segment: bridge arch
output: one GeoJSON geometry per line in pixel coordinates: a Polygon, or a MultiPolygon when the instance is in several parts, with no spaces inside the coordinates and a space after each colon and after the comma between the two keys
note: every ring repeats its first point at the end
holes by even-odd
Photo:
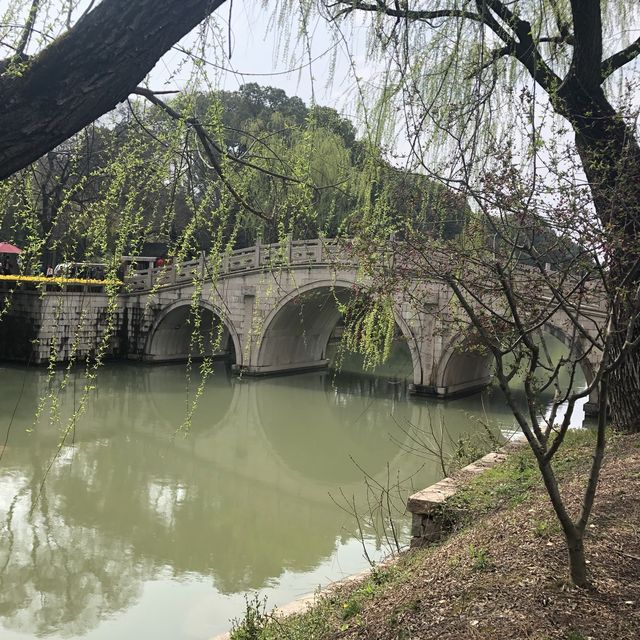
{"type": "MultiPolygon", "coordinates": [[[[578,341],[577,345],[573,343],[566,331],[558,325],[548,322],[543,327],[544,330],[566,346],[570,350],[577,347],[579,351],[584,352],[584,345],[582,341],[578,341]]],[[[587,384],[591,383],[595,374],[594,369],[594,365],[588,357],[585,357],[581,362],[581,367],[584,373],[587,384]]]]}
{"type": "MultiPolygon", "coordinates": [[[[578,349],[582,354],[586,351],[584,342],[580,340],[575,345],[565,330],[557,324],[549,322],[544,325],[544,330],[561,342],[569,349],[578,349]]],[[[591,384],[595,376],[595,371],[596,367],[593,361],[587,356],[580,361],[580,366],[585,378],[587,385],[591,384]]],[[[599,404],[599,396],[597,386],[591,392],[585,406],[585,413],[590,414],[597,413],[599,404]]]]}
{"type": "MultiPolygon", "coordinates": [[[[467,337],[462,333],[457,333],[448,342],[442,353],[434,373],[433,385],[437,396],[452,397],[469,394],[480,390],[489,384],[493,376],[493,357],[491,353],[467,348],[467,337]]],[[[542,330],[548,333],[570,349],[575,346],[565,331],[556,323],[548,322],[543,325],[542,330]]],[[[590,384],[594,376],[594,364],[586,357],[580,363],[586,382],[590,384]]],[[[589,404],[597,403],[597,390],[593,390],[589,398],[589,404]]]]}
{"type": "Polygon", "coordinates": [[[193,328],[191,321],[193,306],[189,300],[180,300],[163,308],[156,318],[149,332],[144,348],[143,359],[147,361],[163,362],[186,359],[190,356],[195,357],[212,356],[228,354],[233,350],[233,355],[237,358],[242,354],[239,337],[233,325],[227,321],[220,309],[206,300],[201,300],[198,305],[201,315],[200,335],[204,346],[203,352],[190,353],[193,328]],[[219,348],[214,351],[213,343],[219,339],[219,348]],[[220,337],[218,331],[223,332],[220,337]]]}
{"type": "Polygon", "coordinates": [[[492,365],[493,361],[491,354],[468,348],[468,339],[463,333],[457,333],[447,343],[438,362],[434,372],[433,387],[436,395],[444,397],[453,397],[471,394],[484,388],[491,382],[493,375],[492,365]]]}
{"type": "MultiPolygon", "coordinates": [[[[297,288],[280,299],[264,320],[255,356],[252,360],[251,372],[261,374],[291,371],[324,367],[328,364],[326,351],[329,339],[341,317],[338,304],[346,303],[353,294],[355,282],[347,280],[327,279],[314,282],[297,288]]],[[[416,338],[406,322],[398,311],[394,309],[395,322],[407,344],[412,360],[414,381],[421,379],[422,371],[418,345],[416,338]]]]}

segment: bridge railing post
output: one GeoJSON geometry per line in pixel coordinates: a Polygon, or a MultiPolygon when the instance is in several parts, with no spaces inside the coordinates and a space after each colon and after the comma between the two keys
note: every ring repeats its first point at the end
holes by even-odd
{"type": "Polygon", "coordinates": [[[261,254],[261,241],[260,237],[258,237],[254,248],[254,262],[253,266],[257,269],[260,268],[261,254]]]}

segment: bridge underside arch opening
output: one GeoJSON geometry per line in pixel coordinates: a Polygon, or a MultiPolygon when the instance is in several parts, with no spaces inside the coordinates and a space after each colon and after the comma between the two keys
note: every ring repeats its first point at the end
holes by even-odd
{"type": "MultiPolygon", "coordinates": [[[[348,303],[354,294],[353,289],[349,286],[322,285],[286,298],[265,322],[256,357],[248,372],[257,375],[282,373],[328,367],[335,352],[335,344],[341,336],[343,327],[340,307],[348,303]]],[[[408,378],[411,377],[416,355],[410,350],[407,339],[402,341],[409,354],[406,358],[408,378]]],[[[406,339],[405,333],[396,327],[398,335],[406,339]]]]}
{"type": "Polygon", "coordinates": [[[493,378],[494,364],[492,355],[484,350],[460,340],[454,342],[444,355],[433,385],[433,394],[445,398],[451,398],[469,395],[480,391],[490,384],[493,378]]]}
{"type": "MultiPolygon", "coordinates": [[[[432,394],[445,398],[451,398],[472,394],[481,390],[491,383],[495,372],[495,362],[491,353],[467,342],[463,337],[459,336],[452,340],[448,349],[444,353],[436,373],[432,388],[432,394]]],[[[571,343],[563,332],[555,327],[545,326],[541,336],[537,338],[541,345],[544,339],[544,347],[540,355],[543,365],[555,366],[561,358],[570,355],[571,343]]],[[[577,367],[576,374],[573,378],[573,389],[577,390],[585,387],[592,379],[592,371],[589,360],[585,359],[577,367]]],[[[511,380],[512,391],[516,397],[524,393],[523,377],[519,372],[511,380]]],[[[570,371],[566,368],[559,371],[558,382],[562,388],[566,388],[570,380],[570,371]]],[[[538,400],[543,403],[553,399],[555,387],[552,383],[538,400]]],[[[588,403],[598,402],[593,394],[588,403]]],[[[509,356],[505,360],[508,373],[509,356]]],[[[544,377],[545,371],[541,368],[540,375],[544,377]]]]}
{"type": "Polygon", "coordinates": [[[236,356],[234,342],[227,326],[215,312],[206,307],[200,307],[196,310],[190,305],[182,305],[168,311],[157,323],[148,342],[144,357],[145,361],[158,362],[184,361],[189,358],[200,359],[205,357],[226,358],[235,362],[236,356]]]}
{"type": "MultiPolygon", "coordinates": [[[[573,344],[571,338],[560,328],[549,324],[544,327],[545,343],[550,352],[552,361],[557,361],[560,356],[569,356],[573,351],[573,355],[585,352],[583,344],[573,344]]],[[[573,376],[572,387],[574,391],[586,388],[594,380],[594,365],[588,357],[584,357],[580,361],[573,376]]],[[[597,414],[599,407],[599,398],[597,385],[584,401],[583,407],[585,414],[590,415],[597,414]]],[[[559,385],[564,389],[569,385],[571,374],[570,368],[567,366],[559,372],[559,385]]],[[[549,402],[553,394],[549,392],[549,402]]]]}
{"type": "MultiPolygon", "coordinates": [[[[540,357],[542,365],[536,372],[537,388],[541,390],[536,393],[535,400],[540,415],[548,418],[555,398],[557,388],[563,396],[570,391],[577,392],[584,390],[593,379],[593,371],[591,363],[588,359],[576,359],[576,354],[582,352],[580,344],[572,344],[572,340],[559,328],[546,325],[540,335],[534,337],[540,348],[540,357]],[[574,360],[574,364],[568,364],[556,369],[562,358],[574,360]],[[553,371],[554,379],[550,380],[553,371]]],[[[528,398],[525,389],[525,372],[528,361],[512,379],[510,383],[512,397],[526,416],[528,410],[528,398]]],[[[578,427],[582,425],[584,414],[590,415],[592,408],[598,409],[597,387],[589,397],[582,398],[577,401],[570,418],[570,425],[578,427]]],[[[556,422],[561,421],[565,415],[567,404],[563,403],[559,408],[555,418],[556,422]]]]}

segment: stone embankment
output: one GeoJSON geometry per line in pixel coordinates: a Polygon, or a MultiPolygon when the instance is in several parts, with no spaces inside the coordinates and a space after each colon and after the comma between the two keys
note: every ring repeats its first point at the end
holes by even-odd
{"type": "Polygon", "coordinates": [[[446,531],[446,519],[447,505],[457,494],[462,487],[472,479],[487,470],[506,460],[510,452],[527,443],[523,434],[517,434],[506,445],[496,452],[492,452],[464,467],[450,477],[446,477],[434,484],[410,496],[407,502],[407,510],[412,514],[411,547],[416,548],[440,540],[446,531]]]}
{"type": "MultiPolygon", "coordinates": [[[[569,579],[566,542],[529,447],[521,447],[500,464],[474,477],[449,499],[454,531],[440,542],[397,557],[393,563],[354,584],[331,590],[326,596],[317,598],[307,612],[275,620],[269,617],[255,636],[263,640],[390,640],[417,638],[424,640],[495,640],[499,638],[529,638],[533,640],[583,640],[594,639],[638,640],[640,625],[640,530],[637,517],[640,512],[640,434],[609,434],[595,505],[585,536],[585,542],[591,586],[587,589],[575,587],[569,579]]],[[[571,431],[554,457],[554,468],[570,513],[580,512],[595,442],[594,431],[586,429],[571,431]]]]}

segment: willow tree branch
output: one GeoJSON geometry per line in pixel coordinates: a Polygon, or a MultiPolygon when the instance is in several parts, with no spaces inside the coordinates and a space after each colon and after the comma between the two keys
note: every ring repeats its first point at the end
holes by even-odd
{"type": "Polygon", "coordinates": [[[30,58],[19,74],[3,73],[0,77],[0,180],[23,168],[125,100],[166,51],[220,6],[226,0],[103,0],[84,16],[62,37],[55,40],[38,54],[30,58]]]}
{"type": "MultiPolygon", "coordinates": [[[[252,162],[232,154],[220,147],[197,118],[190,117],[186,118],[177,112],[166,103],[158,98],[159,95],[176,92],[170,91],[152,91],[138,86],[133,93],[144,97],[167,113],[173,119],[177,121],[183,121],[194,128],[200,137],[204,137],[212,148],[220,155],[235,163],[242,165],[260,172],[271,177],[290,183],[304,185],[317,190],[318,188],[292,176],[280,173],[258,165],[252,162]]],[[[276,159],[282,162],[280,158],[276,156],[276,159]]],[[[243,131],[235,129],[235,131],[243,131]]],[[[157,137],[153,136],[157,141],[157,137]]],[[[271,147],[267,148],[271,151],[271,147]]]]}
{"type": "Polygon", "coordinates": [[[333,16],[336,18],[349,14],[357,10],[367,12],[382,13],[391,17],[406,19],[412,21],[427,21],[445,18],[463,18],[481,22],[482,18],[480,14],[460,9],[453,8],[436,10],[411,10],[399,7],[392,7],[381,1],[375,4],[357,1],[345,0],[340,0],[329,5],[329,8],[344,6],[333,16]]]}
{"type": "Polygon", "coordinates": [[[24,28],[23,28],[19,42],[16,48],[16,55],[21,56],[24,52],[29,41],[38,12],[40,0],[33,0],[24,28]]]}
{"type": "Polygon", "coordinates": [[[487,8],[483,14],[483,22],[507,45],[511,47],[513,56],[526,68],[532,78],[549,94],[553,93],[556,87],[560,85],[560,79],[543,59],[532,33],[532,27],[529,22],[520,18],[513,13],[502,0],[476,0],[477,4],[487,8]],[[497,24],[497,20],[490,14],[489,10],[495,14],[513,33],[515,37],[508,36],[505,40],[505,30],[497,24]]]}
{"type": "Polygon", "coordinates": [[[617,70],[640,55],[640,37],[637,39],[624,49],[614,54],[602,62],[601,68],[602,80],[604,80],[617,70]]]}
{"type": "Polygon", "coordinates": [[[560,79],[544,61],[531,32],[531,24],[515,15],[504,1],[498,0],[476,0],[477,12],[454,8],[447,8],[435,10],[412,10],[398,4],[391,6],[383,0],[373,3],[362,2],[361,0],[339,0],[327,6],[331,8],[342,7],[333,18],[359,11],[381,14],[410,21],[428,22],[440,18],[453,18],[472,21],[483,24],[490,29],[503,44],[504,48],[497,50],[497,56],[493,61],[503,55],[512,55],[524,66],[535,81],[550,94],[560,83],[560,79]]]}
{"type": "Polygon", "coordinates": [[[172,118],[186,123],[193,128],[201,143],[206,155],[214,170],[226,188],[238,203],[252,213],[264,221],[268,222],[272,221],[271,217],[266,214],[262,211],[254,207],[243,198],[237,191],[227,177],[225,172],[216,154],[220,152],[219,148],[213,142],[200,122],[194,118],[185,118],[176,111],[169,105],[163,101],[151,90],[142,87],[138,87],[132,92],[145,98],[168,114],[172,118]]]}

